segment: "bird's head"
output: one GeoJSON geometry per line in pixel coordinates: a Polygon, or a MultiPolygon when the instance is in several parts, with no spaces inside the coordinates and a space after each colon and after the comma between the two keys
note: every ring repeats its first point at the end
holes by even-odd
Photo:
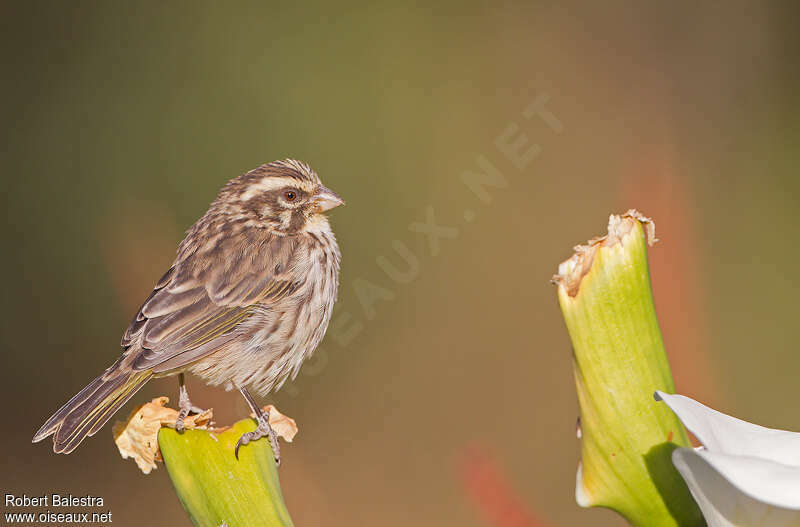
{"type": "Polygon", "coordinates": [[[337,194],[323,185],[318,176],[307,164],[298,161],[288,159],[263,165],[232,180],[222,190],[217,200],[227,211],[241,214],[266,226],[278,234],[291,235],[312,231],[328,225],[324,213],[345,203],[337,194]]]}

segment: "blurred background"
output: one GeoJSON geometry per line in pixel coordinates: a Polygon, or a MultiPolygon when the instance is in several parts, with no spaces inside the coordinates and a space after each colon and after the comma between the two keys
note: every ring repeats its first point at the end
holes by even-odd
{"type": "MultiPolygon", "coordinates": [[[[70,456],[54,456],[48,442],[31,446],[29,439],[47,417],[119,355],[119,339],[132,314],[173,259],[176,244],[228,179],[273,159],[294,157],[307,161],[348,203],[330,215],[343,252],[340,296],[327,338],[297,379],[268,400],[299,422],[300,434],[283,451],[282,488],[296,525],[620,526],[613,512],[577,508],[573,489],[579,449],[569,341],[549,278],[575,244],[605,232],[608,214],[634,207],[655,218],[660,242],[650,252],[655,299],[678,390],[727,412],[769,426],[798,430],[796,312],[800,177],[799,7],[790,3],[609,2],[445,3],[435,7],[261,2],[3,3],[1,8],[3,71],[1,111],[4,179],[2,346],[2,491],[17,494],[65,493],[103,495],[117,525],[189,525],[163,467],[146,477],[116,452],[109,425],[70,456]],[[503,174],[507,185],[475,194],[461,181],[464,171],[479,171],[479,155],[503,174]],[[431,215],[449,231],[434,244],[413,225],[431,215]],[[501,148],[525,140],[531,156],[513,163],[501,148]]],[[[227,423],[247,413],[239,395],[207,388],[190,376],[192,399],[227,423]]],[[[149,383],[116,418],[158,394],[178,398],[174,378],[149,383]]]]}

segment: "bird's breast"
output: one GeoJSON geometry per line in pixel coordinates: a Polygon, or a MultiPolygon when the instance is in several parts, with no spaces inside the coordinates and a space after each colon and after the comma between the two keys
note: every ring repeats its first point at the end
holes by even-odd
{"type": "Polygon", "coordinates": [[[302,364],[314,351],[322,339],[327,329],[337,294],[340,253],[332,233],[312,233],[300,242],[294,267],[303,271],[298,278],[298,286],[291,293],[275,303],[259,307],[240,329],[241,334],[229,348],[209,357],[195,368],[194,372],[200,374],[213,384],[228,384],[232,386],[253,386],[262,396],[280,387],[289,375],[296,376],[302,364]]]}

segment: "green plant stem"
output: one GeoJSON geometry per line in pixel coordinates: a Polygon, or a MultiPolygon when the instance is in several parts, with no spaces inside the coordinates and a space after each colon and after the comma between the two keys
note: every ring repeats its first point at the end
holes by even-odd
{"type": "Polygon", "coordinates": [[[283,527],[294,526],[283,500],[273,453],[268,440],[264,439],[252,442],[240,449],[238,461],[234,455],[234,447],[241,434],[255,429],[255,420],[248,419],[237,422],[229,429],[213,436],[210,432],[202,430],[187,430],[180,434],[170,428],[161,428],[158,438],[161,453],[179,499],[196,527],[218,527],[224,524],[228,527],[283,527]]]}
{"type": "Polygon", "coordinates": [[[691,446],[686,432],[679,420],[667,409],[653,400],[655,390],[673,393],[674,387],[652,299],[647,262],[645,219],[632,210],[628,215],[613,217],[609,225],[610,236],[579,249],[575,256],[561,265],[557,277],[559,301],[573,347],[574,373],[580,410],[582,466],[577,477],[576,496],[579,505],[608,507],[620,513],[633,525],[651,527],[704,525],[704,521],[685,484],[671,463],[671,451],[680,446],[691,446]]]}

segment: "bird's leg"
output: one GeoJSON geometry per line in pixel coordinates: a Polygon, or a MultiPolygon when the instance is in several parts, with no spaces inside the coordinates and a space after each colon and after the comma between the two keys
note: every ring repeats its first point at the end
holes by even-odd
{"type": "Polygon", "coordinates": [[[194,413],[198,414],[203,413],[203,410],[193,405],[190,400],[188,394],[185,384],[184,374],[180,373],[178,377],[179,387],[179,413],[175,423],[175,427],[178,432],[183,432],[185,428],[184,422],[189,413],[194,413]]]}
{"type": "Polygon", "coordinates": [[[239,390],[247,402],[252,412],[255,414],[258,425],[254,431],[243,434],[237,442],[235,449],[235,456],[238,461],[238,453],[239,449],[242,445],[246,445],[250,442],[264,437],[268,437],[272,448],[277,466],[280,466],[281,459],[280,454],[280,449],[276,433],[269,424],[269,413],[260,409],[246,388],[239,388],[239,390]]]}

